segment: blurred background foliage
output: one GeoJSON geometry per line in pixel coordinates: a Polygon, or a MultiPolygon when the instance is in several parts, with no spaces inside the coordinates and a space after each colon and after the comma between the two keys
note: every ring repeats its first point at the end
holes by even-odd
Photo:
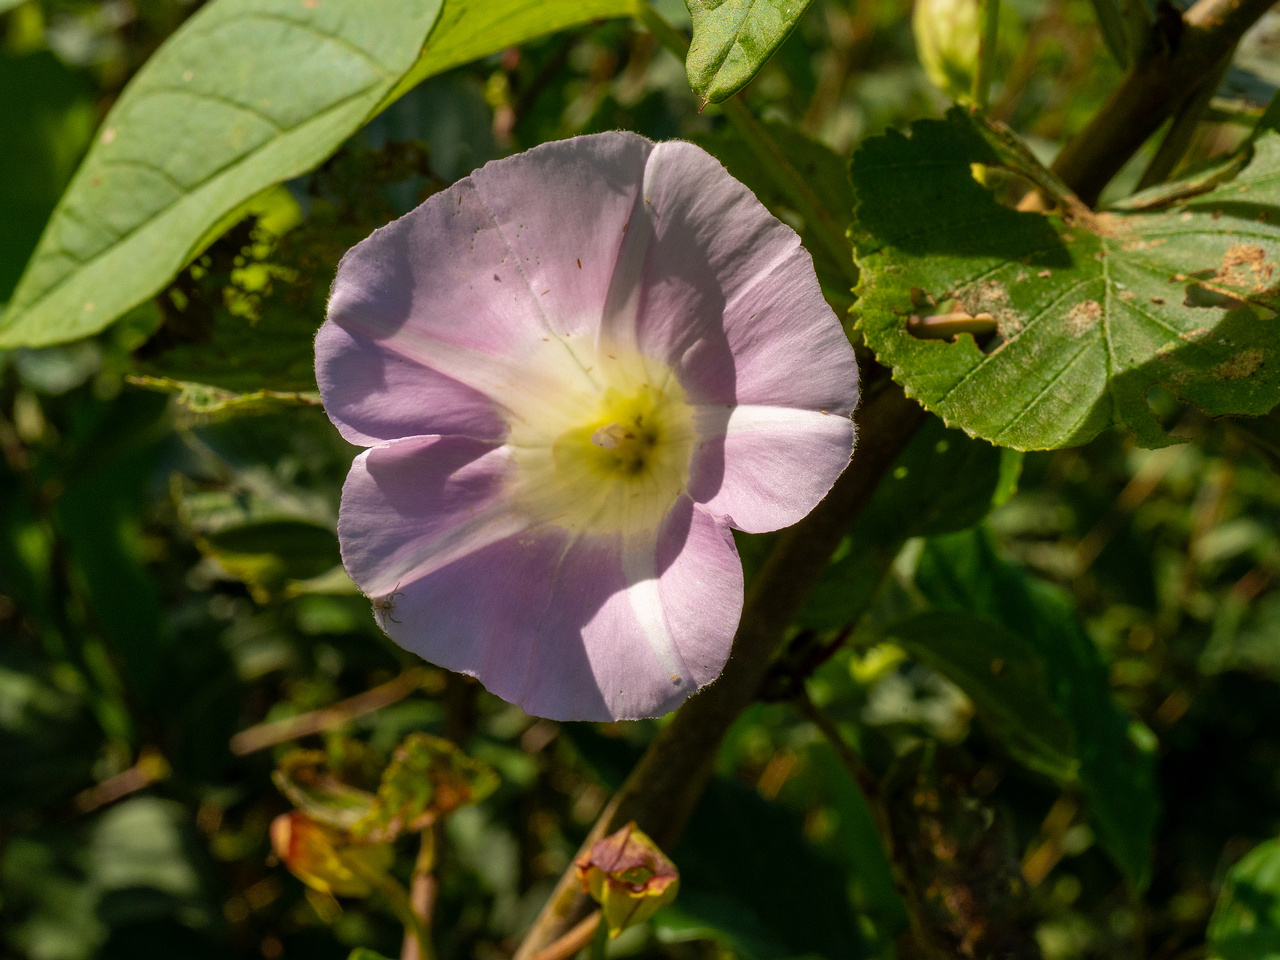
{"type": "MultiPolygon", "coordinates": [[[[437,854],[436,946],[442,958],[509,956],[606,801],[662,722],[563,725],[529,718],[464,679],[421,666],[387,639],[337,561],[336,503],[352,454],[315,403],[310,350],[336,262],[347,247],[478,165],[543,141],[616,128],[701,142],[804,234],[804,220],[756,174],[714,105],[700,112],[681,63],[638,26],[618,20],[552,36],[429,79],[369,124],[318,170],[273,192],[151,302],[90,341],[0,354],[0,951],[32,960],[175,957],[343,958],[356,946],[398,955],[401,927],[375,904],[351,899],[329,915],[273,857],[267,828],[290,804],[270,781],[275,762],[299,742],[274,739],[265,724],[300,717],[309,747],[342,733],[387,756],[412,731],[442,735],[499,773],[495,792],[445,820],[437,854]],[[382,685],[393,691],[379,710],[313,713],[382,685]]],[[[828,718],[880,779],[901,872],[929,898],[929,918],[959,956],[1245,960],[1280,954],[1280,695],[1280,420],[1214,422],[1169,400],[1160,412],[1185,445],[1145,452],[1114,430],[1082,448],[1016,456],[929,421],[902,455],[824,577],[798,623],[788,656],[817,668],[807,686],[812,712],[797,703],[784,669],[724,742],[714,782],[672,857],[683,874],[679,900],[611,944],[611,956],[694,958],[895,957],[908,921],[869,806],[814,716],[828,718]],[[947,645],[928,621],[944,610],[969,644],[947,645]]],[[[130,76],[198,4],[176,0],[25,0],[0,13],[0,297],[5,301],[97,125],[130,76]]],[[[832,208],[849,210],[845,162],[862,138],[943,111],[950,102],[919,66],[907,0],[817,0],[744,94],[832,208]]],[[[1090,118],[1121,76],[1086,0],[1018,0],[1007,5],[992,107],[1046,159],[1090,118]]],[[[1276,90],[1280,18],[1274,11],[1246,39],[1184,164],[1190,166],[1235,144],[1276,90]]],[[[825,292],[840,311],[851,303],[841,267],[816,254],[825,292]]],[[[393,873],[407,883],[417,846],[400,839],[393,873]]],[[[1120,197],[1135,186],[1149,150],[1111,186],[1120,197]]],[[[740,538],[749,576],[769,538],[740,538]]],[[[662,12],[687,27],[683,5],[668,2],[662,12]]]]}

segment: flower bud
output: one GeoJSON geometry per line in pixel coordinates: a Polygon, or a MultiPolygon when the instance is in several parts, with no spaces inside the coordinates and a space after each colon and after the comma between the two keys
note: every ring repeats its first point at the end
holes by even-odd
{"type": "Polygon", "coordinates": [[[588,854],[575,862],[577,873],[585,891],[601,905],[603,922],[607,924],[610,937],[615,937],[625,928],[648,920],[657,910],[675,899],[679,884],[678,870],[651,839],[631,822],[614,834],[595,843],[588,854]]]}
{"type": "Polygon", "coordinates": [[[979,0],[915,0],[912,23],[918,58],[931,82],[954,100],[967,98],[971,90],[979,52],[980,18],[979,0]]]}
{"type": "Polygon", "coordinates": [[[270,834],[274,851],[293,874],[314,890],[334,896],[363,897],[370,894],[378,877],[390,869],[395,854],[390,844],[355,845],[351,843],[342,832],[319,822],[297,810],[275,817],[271,825],[270,834]]]}

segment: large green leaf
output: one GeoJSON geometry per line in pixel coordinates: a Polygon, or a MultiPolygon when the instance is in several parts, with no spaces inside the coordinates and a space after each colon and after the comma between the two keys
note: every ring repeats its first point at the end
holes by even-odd
{"type": "Polygon", "coordinates": [[[0,324],[0,346],[38,346],[93,334],[157,291],[204,246],[238,218],[241,207],[262,190],[316,166],[373,115],[421,79],[464,62],[564,27],[632,12],[634,0],[214,0],[187,21],[135,77],[106,118],[97,139],[54,214],[0,324]]]}
{"type": "Polygon", "coordinates": [[[1257,846],[1231,869],[1208,927],[1207,935],[1209,960],[1280,960],[1280,840],[1269,840],[1257,846]]]}
{"type": "Polygon", "coordinates": [[[686,69],[690,87],[705,101],[720,103],[746,85],[784,41],[812,0],[685,0],[693,21],[693,36],[686,62],[686,69]]]}
{"type": "Polygon", "coordinates": [[[1043,663],[1050,700],[1073,730],[1080,783],[1086,794],[1099,842],[1134,886],[1143,887],[1149,881],[1152,840],[1159,807],[1150,732],[1126,716],[1111,698],[1107,670],[1074,611],[1073,603],[1060,590],[1027,574],[997,557],[984,531],[978,530],[930,540],[921,558],[915,579],[918,587],[939,609],[965,610],[991,620],[1023,639],[1043,663]]]}
{"type": "Polygon", "coordinates": [[[1078,769],[1073,731],[1060,712],[1051,704],[1044,666],[1026,639],[987,618],[955,610],[920,613],[889,628],[887,634],[916,660],[953,681],[972,699],[976,708],[1013,755],[1031,768],[1059,779],[1073,779],[1078,769]]]}
{"type": "Polygon", "coordinates": [[[1052,448],[1086,442],[1113,421],[1125,424],[1148,446],[1171,442],[1146,401],[1151,388],[1160,384],[1211,414],[1263,414],[1280,401],[1280,345],[1274,331],[1280,291],[1280,133],[1263,133],[1254,144],[1252,160],[1235,178],[1215,186],[1211,180],[1172,198],[1163,186],[1164,207],[1146,210],[1140,196],[1128,212],[1093,214],[1077,205],[1073,216],[1048,216],[1011,210],[975,179],[971,164],[1000,167],[1008,158],[966,118],[954,113],[946,120],[916,122],[909,138],[895,132],[866,141],[853,160],[852,178],[858,201],[854,234],[862,274],[858,323],[871,347],[909,393],[951,425],[1016,449],[1052,448]],[[909,318],[935,312],[989,313],[999,330],[981,349],[968,332],[950,341],[919,338],[908,331],[909,318]]]}

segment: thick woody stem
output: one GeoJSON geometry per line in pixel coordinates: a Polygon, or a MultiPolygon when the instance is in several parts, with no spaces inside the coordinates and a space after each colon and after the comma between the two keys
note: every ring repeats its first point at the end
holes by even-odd
{"type": "Polygon", "coordinates": [[[1243,34],[1276,0],[1200,0],[1184,14],[1181,28],[1170,31],[1167,47],[1134,66],[1087,126],[1063,148],[1051,169],[1088,204],[1092,205],[1108,182],[1178,106],[1188,100],[1207,79],[1216,75],[1216,68],[1243,34]]]}
{"type": "MultiPolygon", "coordinates": [[[[684,704],[655,740],[597,821],[581,849],[585,852],[597,840],[632,820],[667,851],[673,846],[712,775],[712,763],[724,734],[755,698],[789,626],[840,542],[884,474],[924,418],[924,411],[890,381],[863,403],[856,416],[860,431],[852,462],[824,500],[808,517],[780,534],[771,555],[752,582],[729,660],[720,678],[684,704]]],[[[583,918],[590,906],[571,868],[561,879],[514,959],[528,960],[583,918]]]]}

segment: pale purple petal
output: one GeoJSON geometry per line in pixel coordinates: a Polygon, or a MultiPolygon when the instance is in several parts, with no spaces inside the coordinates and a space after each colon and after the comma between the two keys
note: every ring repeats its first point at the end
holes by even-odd
{"type": "Polygon", "coordinates": [[[629,244],[628,253],[644,260],[635,337],[642,352],[668,361],[695,402],[785,406],[850,414],[857,402],[857,372],[852,350],[834,314],[821,295],[810,257],[791,228],[774,218],[747,188],[729,176],[718,161],[691,143],[672,142],[656,145],[646,167],[642,223],[634,220],[630,229],[651,232],[649,241],[629,244]]]}
{"type": "Polygon", "coordinates": [[[344,256],[332,288],[326,323],[341,326],[357,339],[374,342],[410,361],[437,371],[491,397],[501,398],[505,387],[519,376],[521,362],[546,338],[554,334],[508,243],[468,178],[434,196],[407,215],[374,232],[344,256]]]}
{"type": "Polygon", "coordinates": [[[350,443],[365,445],[398,438],[441,434],[501,440],[508,430],[498,408],[488,397],[395,351],[386,343],[364,338],[333,322],[321,326],[315,345],[317,378],[328,415],[350,443]]]}
{"type": "Polygon", "coordinates": [[[848,416],[782,407],[743,406],[726,411],[721,407],[701,407],[697,412],[701,440],[692,465],[689,493],[705,510],[725,518],[732,527],[751,533],[765,532],[789,526],[804,517],[826,494],[847,464],[854,444],[854,424],[848,416]]]}
{"type": "Polygon", "coordinates": [[[641,194],[646,162],[656,145],[642,137],[622,131],[544,144],[513,157],[484,166],[470,175],[474,185],[556,333],[596,337],[621,247],[641,194]],[[536,191],[536,203],[530,195],[531,189],[536,191]]]}
{"type": "Polygon", "coordinates": [[[494,543],[401,587],[393,611],[379,620],[394,639],[431,662],[478,677],[488,689],[534,715],[564,720],[602,720],[656,716],[673,708],[694,690],[716,678],[727,657],[742,604],[742,571],[727,527],[685,499],[667,518],[655,541],[625,545],[616,537],[572,539],[557,528],[544,528],[494,543]]]}
{"type": "Polygon", "coordinates": [[[508,450],[462,436],[412,438],[370,448],[356,458],[343,488],[338,527],[344,565],[355,583],[371,598],[385,597],[411,581],[522,529],[525,523],[513,514],[504,493],[508,471],[508,450]]]}

